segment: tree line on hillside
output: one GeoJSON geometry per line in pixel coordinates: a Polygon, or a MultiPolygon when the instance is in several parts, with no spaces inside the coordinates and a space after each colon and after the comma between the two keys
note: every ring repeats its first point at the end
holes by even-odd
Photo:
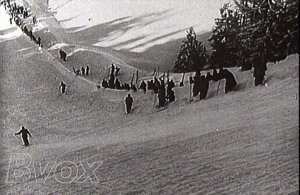
{"type": "MultiPolygon", "coordinates": [[[[212,49],[211,55],[208,55],[206,48],[201,42],[197,40],[195,32],[192,26],[187,32],[187,38],[183,41],[172,71],[182,73],[203,70],[209,68],[233,67],[240,66],[242,71],[250,70],[256,66],[264,66],[268,62],[276,62],[284,59],[289,55],[299,53],[299,0],[234,0],[234,6],[227,3],[220,10],[220,18],[215,19],[215,25],[212,30],[212,33],[209,39],[212,49]]],[[[266,67],[258,67],[263,69],[266,67]]]]}

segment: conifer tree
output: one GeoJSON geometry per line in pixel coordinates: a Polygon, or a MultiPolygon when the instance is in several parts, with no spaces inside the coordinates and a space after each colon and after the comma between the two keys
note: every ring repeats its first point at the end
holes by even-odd
{"type": "Polygon", "coordinates": [[[207,60],[208,56],[207,53],[206,48],[201,42],[196,39],[196,35],[194,30],[193,27],[189,27],[191,28],[187,31],[187,39],[182,41],[181,47],[179,53],[178,51],[178,56],[176,61],[174,63],[174,69],[173,67],[174,72],[188,72],[192,71],[201,70],[206,64],[207,66],[207,60]]]}
{"type": "Polygon", "coordinates": [[[237,65],[237,63],[240,41],[237,36],[239,33],[239,29],[240,25],[239,21],[239,14],[238,10],[235,10],[231,8],[230,4],[226,3],[220,10],[221,18],[215,19],[215,23],[216,25],[213,29],[212,34],[209,39],[210,42],[213,49],[212,54],[210,59],[210,63],[214,66],[220,67],[233,66],[237,65]]]}

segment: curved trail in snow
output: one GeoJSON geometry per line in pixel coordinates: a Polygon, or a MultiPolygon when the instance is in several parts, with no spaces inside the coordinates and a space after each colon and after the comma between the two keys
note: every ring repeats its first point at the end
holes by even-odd
{"type": "MultiPolygon", "coordinates": [[[[131,68],[135,68],[131,66],[124,61],[108,53],[101,51],[99,51],[94,48],[88,46],[84,46],[76,44],[72,45],[75,46],[80,49],[81,47],[84,50],[90,51],[96,53],[106,56],[107,59],[112,60],[118,61],[120,64],[126,67],[131,68]]],[[[80,79],[95,86],[97,86],[100,84],[91,81],[81,76],[76,76],[80,79]]],[[[70,73],[74,76],[74,75],[71,70],[70,70],[66,67],[60,62],[57,60],[56,60],[57,64],[58,65],[59,65],[66,71],[70,73]]],[[[56,58],[56,56],[52,55],[48,50],[50,49],[41,49],[53,58],[56,59],[56,58]]],[[[73,54],[76,52],[72,53],[73,54]]]]}

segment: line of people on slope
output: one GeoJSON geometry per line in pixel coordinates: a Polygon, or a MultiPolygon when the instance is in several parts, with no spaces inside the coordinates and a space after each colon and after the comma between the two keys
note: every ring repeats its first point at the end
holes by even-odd
{"type": "Polygon", "coordinates": [[[109,69],[109,73],[108,80],[104,79],[102,79],[102,83],[101,84],[103,88],[107,88],[120,90],[125,89],[129,91],[130,90],[137,91],[137,88],[135,84],[134,83],[134,77],[136,77],[136,82],[138,79],[138,72],[137,70],[136,74],[137,75],[133,74],[130,84],[126,83],[121,84],[120,80],[117,78],[116,78],[120,73],[121,68],[113,64],[111,64],[111,66],[109,69]]]}
{"type": "Polygon", "coordinates": [[[199,94],[201,100],[206,98],[208,90],[209,90],[209,83],[210,81],[214,81],[216,82],[222,80],[220,79],[225,79],[225,94],[233,90],[233,89],[237,84],[236,80],[234,76],[230,71],[226,69],[220,68],[218,73],[215,68],[214,70],[213,68],[213,74],[212,76],[209,72],[205,75],[207,76],[201,75],[200,71],[196,71],[195,75],[194,77],[190,76],[189,80],[191,85],[192,84],[193,84],[192,95],[192,97],[196,97],[199,94]]]}
{"type": "Polygon", "coordinates": [[[80,75],[83,76],[85,75],[88,76],[90,72],[90,70],[89,66],[86,66],[86,68],[82,67],[81,69],[75,69],[73,66],[73,71],[76,76],[80,75]]]}
{"type": "MultiPolygon", "coordinates": [[[[26,6],[25,8],[22,6],[18,5],[14,2],[12,6],[10,3],[10,1],[4,1],[5,10],[6,9],[7,9],[11,17],[10,18],[10,24],[12,24],[12,20],[14,20],[17,26],[19,26],[24,33],[28,36],[30,37],[31,41],[35,42],[39,47],[41,47],[43,46],[41,42],[41,37],[35,37],[32,31],[32,29],[29,30],[24,24],[22,19],[21,19],[20,15],[23,15],[23,19],[26,19],[28,16],[28,12],[26,6]]],[[[33,18],[34,20],[32,21],[36,21],[36,16],[34,16],[33,18]]],[[[35,25],[35,22],[34,23],[35,25]]]]}

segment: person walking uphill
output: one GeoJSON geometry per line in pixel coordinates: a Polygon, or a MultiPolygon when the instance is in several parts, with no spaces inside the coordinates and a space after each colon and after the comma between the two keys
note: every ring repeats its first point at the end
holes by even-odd
{"type": "Polygon", "coordinates": [[[26,129],[23,125],[21,129],[19,132],[15,133],[15,135],[17,135],[22,134],[22,138],[24,145],[24,146],[28,146],[29,145],[28,134],[31,138],[32,136],[29,131],[30,130],[26,129]]]}
{"type": "Polygon", "coordinates": [[[165,97],[166,99],[165,88],[162,86],[160,86],[158,93],[159,104],[158,108],[164,107],[165,105],[165,97]]]}
{"type": "Polygon", "coordinates": [[[66,84],[62,82],[59,84],[59,87],[61,94],[65,94],[66,90],[66,84]]]}
{"type": "Polygon", "coordinates": [[[128,114],[129,114],[132,108],[133,99],[130,95],[129,93],[128,95],[125,99],[125,103],[124,101],[125,105],[125,113],[128,114]]]}

